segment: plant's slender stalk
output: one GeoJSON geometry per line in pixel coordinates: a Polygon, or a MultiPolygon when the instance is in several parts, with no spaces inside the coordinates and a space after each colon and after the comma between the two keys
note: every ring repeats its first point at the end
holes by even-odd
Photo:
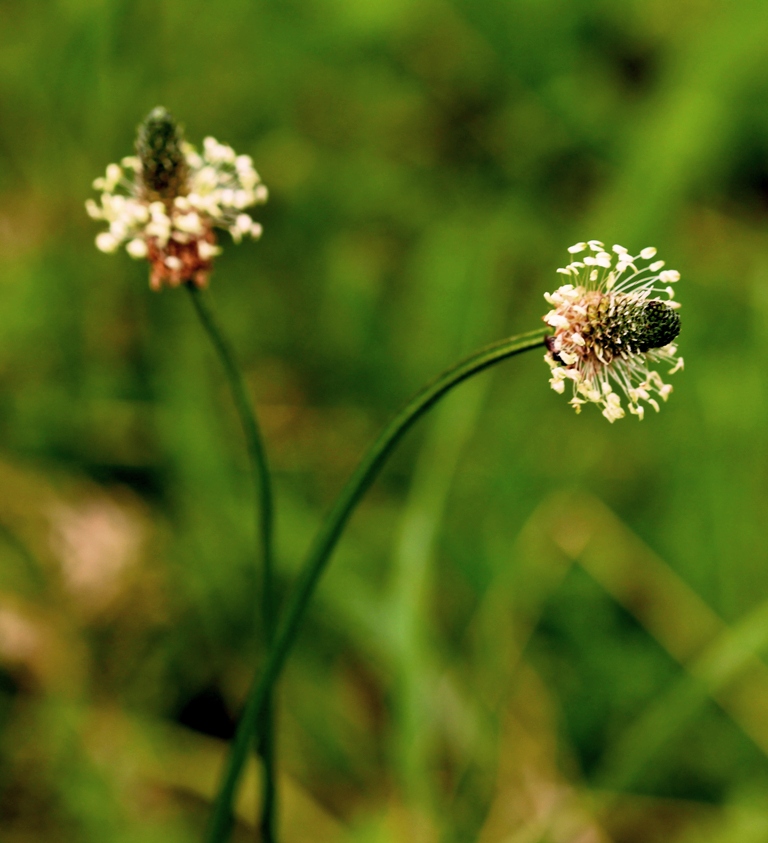
{"type": "MultiPolygon", "coordinates": [[[[215,316],[207,295],[204,291],[192,284],[187,284],[197,314],[222,363],[245,437],[257,501],[256,528],[261,547],[262,563],[262,624],[267,654],[271,649],[275,635],[276,618],[273,555],[273,533],[274,513],[271,477],[259,424],[240,369],[230,346],[215,316]]],[[[257,749],[262,759],[263,771],[261,814],[259,825],[260,839],[264,843],[274,843],[276,836],[276,768],[273,694],[269,691],[260,707],[257,749]]]]}
{"type": "Polygon", "coordinates": [[[371,446],[341,492],[318,534],[290,597],[264,668],[251,689],[238,728],[208,829],[207,843],[223,843],[229,838],[232,822],[232,809],[238,783],[253,734],[260,728],[260,713],[269,699],[274,685],[284,665],[311,597],[348,520],[359,502],[376,477],[394,448],[409,428],[452,388],[473,375],[511,356],[543,346],[548,329],[542,329],[494,343],[480,350],[445,372],[424,388],[395,416],[371,446]]]}

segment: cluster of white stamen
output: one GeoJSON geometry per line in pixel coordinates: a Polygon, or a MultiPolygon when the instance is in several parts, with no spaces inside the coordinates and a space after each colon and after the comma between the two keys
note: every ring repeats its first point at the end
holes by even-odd
{"type": "Polygon", "coordinates": [[[183,143],[181,147],[188,170],[185,189],[172,199],[151,201],[141,177],[142,164],[138,157],[130,156],[108,166],[104,177],[94,180],[93,187],[101,192],[100,204],[90,198],[86,203],[86,210],[93,219],[106,221],[110,227],[96,236],[96,245],[102,252],[113,253],[124,244],[129,256],[138,259],[148,258],[162,261],[172,277],[181,272],[184,259],[193,251],[203,266],[220,252],[212,232],[212,227],[227,228],[235,242],[240,242],[245,235],[258,240],[263,229],[244,209],[266,202],[268,194],[249,155],[236,155],[231,147],[207,136],[201,155],[191,144],[183,143]]]}
{"type": "Polygon", "coordinates": [[[567,250],[573,256],[588,253],[556,271],[573,280],[544,297],[553,308],[543,319],[555,332],[547,341],[548,350],[545,359],[551,369],[550,384],[557,393],[564,393],[566,382],[571,382],[573,394],[570,403],[578,413],[584,403],[592,402],[601,406],[603,415],[611,422],[626,415],[616,386],[627,396],[629,412],[643,419],[644,402],[659,411],[658,397],[666,401],[672,389],[650,365],[654,363],[668,364],[670,375],[683,368],[683,358],[677,355],[677,347],[673,340],[679,329],[673,285],[681,277],[676,270],[664,269],[664,261],[652,261],[657,250],[649,246],[633,257],[624,246],[615,245],[609,253],[600,241],[579,242],[567,250]],[[648,314],[654,321],[649,329],[648,314]]]}

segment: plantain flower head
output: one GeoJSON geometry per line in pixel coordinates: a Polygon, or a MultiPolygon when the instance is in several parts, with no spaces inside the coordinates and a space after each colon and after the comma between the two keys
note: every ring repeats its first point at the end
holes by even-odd
{"type": "Polygon", "coordinates": [[[669,368],[667,374],[673,374],[684,367],[674,340],[679,335],[680,321],[673,286],[681,278],[678,271],[664,268],[664,261],[655,260],[656,249],[649,246],[633,257],[624,246],[614,245],[609,253],[600,241],[592,240],[570,246],[571,263],[556,271],[568,279],[567,283],[544,297],[553,309],[542,318],[554,331],[548,339],[545,359],[551,370],[550,386],[561,394],[569,382],[572,390],[571,404],[578,414],[585,403],[596,403],[610,423],[625,416],[621,393],[626,397],[629,412],[643,419],[646,404],[659,412],[658,398],[666,401],[672,389],[652,367],[655,363],[669,368]]]}
{"type": "Polygon", "coordinates": [[[207,284],[214,258],[220,251],[213,228],[227,228],[236,244],[245,236],[259,239],[263,229],[244,209],[266,202],[267,192],[249,156],[235,154],[232,148],[211,137],[204,138],[202,154],[186,141],[176,121],[164,108],[157,107],[149,114],[139,128],[135,156],[124,157],[120,164],[108,164],[105,176],[94,181],[93,187],[101,192],[100,203],[90,198],[85,205],[91,218],[107,222],[109,227],[96,236],[97,248],[110,254],[124,245],[129,255],[136,259],[148,259],[151,265],[150,285],[154,290],[189,283],[202,287],[207,284]]]}

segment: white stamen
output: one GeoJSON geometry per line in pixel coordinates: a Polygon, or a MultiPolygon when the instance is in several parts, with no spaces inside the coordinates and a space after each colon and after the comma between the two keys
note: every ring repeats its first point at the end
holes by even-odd
{"type": "Polygon", "coordinates": [[[126,246],[126,250],[130,256],[136,259],[146,258],[148,251],[147,243],[141,239],[133,239],[126,246]]]}
{"type": "Polygon", "coordinates": [[[98,234],[95,241],[98,249],[103,252],[108,253],[112,253],[116,251],[120,244],[120,241],[109,232],[103,232],[98,234]]]}

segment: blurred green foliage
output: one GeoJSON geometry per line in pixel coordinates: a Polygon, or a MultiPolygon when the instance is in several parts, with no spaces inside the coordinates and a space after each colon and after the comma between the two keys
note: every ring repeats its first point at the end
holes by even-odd
{"type": "MultiPolygon", "coordinates": [[[[768,335],[768,13],[762,0],[627,0],[310,0],[296,1],[3,0],[0,17],[0,838],[5,842],[198,841],[234,719],[261,655],[250,492],[240,431],[218,366],[182,292],[149,293],[146,265],[93,249],[97,227],[82,210],[94,177],[131,150],[137,122],[156,104],[173,110],[193,143],[210,134],[252,156],[270,192],[261,243],[226,247],[212,279],[213,296],[247,373],[268,438],[279,498],[279,575],[285,593],[321,516],[379,426],[422,382],[479,344],[537,327],[569,243],[589,237],[638,249],[651,244],[683,275],[680,347],[688,363],[660,416],[610,425],[590,408],[578,417],[547,386],[547,370],[537,353],[509,362],[459,389],[409,438],[356,516],[321,588],[281,688],[280,737],[284,841],[528,841],[532,843],[748,843],[768,837],[768,541],[768,387],[762,367],[768,335]]],[[[256,767],[243,788],[241,839],[252,839],[256,767]]]]}

